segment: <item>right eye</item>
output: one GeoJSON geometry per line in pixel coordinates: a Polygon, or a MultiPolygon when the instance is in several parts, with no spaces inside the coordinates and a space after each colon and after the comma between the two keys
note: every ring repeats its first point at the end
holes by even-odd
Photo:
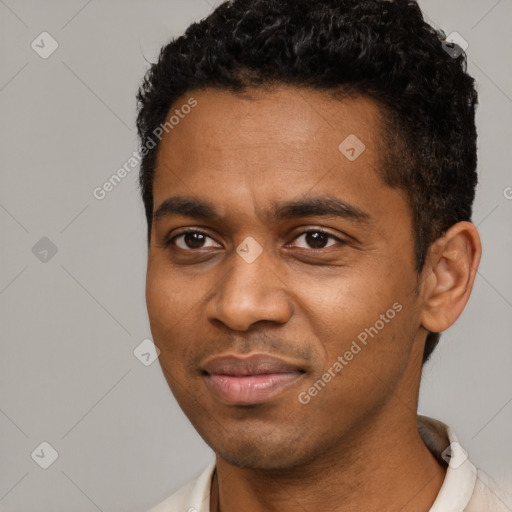
{"type": "Polygon", "coordinates": [[[180,249],[185,250],[189,250],[202,249],[210,247],[219,247],[219,245],[207,234],[201,231],[195,230],[188,230],[176,235],[174,235],[165,241],[164,245],[166,248],[174,245],[180,249]],[[209,239],[218,245],[205,245],[206,239],[209,239]]]}

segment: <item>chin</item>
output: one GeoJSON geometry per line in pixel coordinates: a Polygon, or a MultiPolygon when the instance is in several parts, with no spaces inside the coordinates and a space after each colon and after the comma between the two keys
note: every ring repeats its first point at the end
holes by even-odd
{"type": "Polygon", "coordinates": [[[234,434],[223,440],[216,439],[213,443],[207,442],[215,453],[230,464],[239,468],[269,470],[283,470],[301,466],[310,460],[306,447],[301,445],[299,436],[293,437],[288,434],[280,436],[274,433],[269,435],[257,434],[249,438],[246,432],[238,435],[234,434]]]}
{"type": "Polygon", "coordinates": [[[253,447],[244,446],[239,450],[235,452],[232,448],[228,451],[217,451],[216,454],[225,460],[231,465],[240,468],[248,469],[271,470],[282,470],[289,469],[297,465],[297,461],[291,458],[289,451],[284,458],[281,454],[277,456],[275,452],[270,453],[266,450],[259,448],[254,449],[253,447]]]}

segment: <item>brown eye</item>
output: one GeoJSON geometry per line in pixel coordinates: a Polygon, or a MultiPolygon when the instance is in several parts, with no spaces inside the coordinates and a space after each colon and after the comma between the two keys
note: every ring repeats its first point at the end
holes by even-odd
{"type": "Polygon", "coordinates": [[[340,239],[326,232],[318,230],[312,230],[304,233],[298,236],[294,241],[302,240],[306,245],[300,248],[320,249],[324,249],[331,246],[336,244],[336,242],[343,243],[340,239]],[[333,243],[328,244],[329,239],[333,240],[333,243]]]}
{"type": "Polygon", "coordinates": [[[208,235],[202,232],[198,231],[187,231],[173,237],[167,242],[166,241],[166,246],[169,246],[173,245],[181,249],[185,250],[189,250],[200,249],[210,247],[218,247],[218,244],[208,235]],[[211,241],[209,245],[205,245],[209,239],[211,241]]]}
{"type": "Polygon", "coordinates": [[[200,233],[188,233],[183,235],[183,240],[185,244],[188,248],[195,249],[200,248],[204,245],[206,236],[200,233]]]}

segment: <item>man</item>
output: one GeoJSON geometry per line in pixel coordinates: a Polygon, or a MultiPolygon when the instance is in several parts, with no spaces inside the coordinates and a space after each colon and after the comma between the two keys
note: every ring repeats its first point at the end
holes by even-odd
{"type": "Polygon", "coordinates": [[[439,334],[456,322],[470,295],[482,251],[477,230],[470,220],[476,182],[476,138],[474,111],[477,99],[472,78],[465,73],[465,56],[425,22],[417,5],[412,1],[300,0],[237,0],[222,4],[214,13],[163,48],[158,62],[151,67],[140,90],[138,123],[142,156],[140,181],[148,224],[147,304],[152,332],[168,384],[187,417],[216,454],[216,461],[199,476],[152,511],[437,511],[501,511],[512,509],[486,476],[469,461],[453,432],[444,424],[416,414],[422,367],[439,340],[439,334]]]}

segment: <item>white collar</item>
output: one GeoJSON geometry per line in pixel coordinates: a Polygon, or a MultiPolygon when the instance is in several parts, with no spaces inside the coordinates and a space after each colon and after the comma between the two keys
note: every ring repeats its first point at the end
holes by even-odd
{"type": "Polygon", "coordinates": [[[437,460],[447,466],[445,478],[437,496],[429,512],[459,512],[465,510],[471,499],[475,488],[477,469],[468,458],[468,454],[460,444],[456,436],[449,426],[428,417],[418,415],[418,429],[425,444],[437,460]]]}

